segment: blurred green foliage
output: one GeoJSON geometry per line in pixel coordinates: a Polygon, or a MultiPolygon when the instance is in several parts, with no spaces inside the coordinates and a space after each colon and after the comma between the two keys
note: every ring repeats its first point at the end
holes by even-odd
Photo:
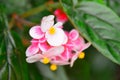
{"type": "MultiPolygon", "coordinates": [[[[57,0],[0,0],[0,80],[120,80],[120,76],[119,78],[120,72],[120,66],[114,63],[110,60],[102,55],[101,54],[96,48],[92,46],[85,51],[86,55],[85,59],[81,60],[77,60],[72,68],[68,66],[64,66],[59,68],[58,71],[53,72],[49,70],[48,65],[38,64],[30,64],[26,63],[25,57],[25,53],[26,47],[28,47],[30,43],[29,43],[31,39],[28,33],[30,28],[31,27],[37,24],[40,24],[40,21],[42,17],[50,14],[53,14],[53,11],[59,7],[65,8],[64,9],[70,18],[75,21],[71,24],[70,20],[68,22],[64,24],[64,29],[70,31],[73,27],[74,29],[73,23],[78,22],[76,21],[76,17],[84,21],[86,20],[87,21],[91,23],[92,24],[83,23],[82,25],[93,28],[94,25],[94,29],[95,28],[102,25],[109,26],[109,27],[111,26],[106,24],[111,23],[114,21],[103,22],[98,19],[94,18],[89,15],[85,15],[89,13],[89,12],[84,15],[84,11],[80,13],[75,11],[74,7],[75,8],[78,7],[81,2],[87,3],[87,1],[93,2],[97,2],[94,4],[97,5],[97,4],[106,6],[114,11],[116,15],[120,16],[120,9],[119,11],[120,5],[120,1],[118,0],[60,0],[69,5],[66,9],[66,5],[60,6],[60,2],[57,0]],[[70,9],[70,12],[67,10],[70,9]],[[79,15],[79,16],[76,15],[80,14],[79,15]]],[[[102,32],[100,29],[97,29],[92,30],[103,34],[104,30],[102,32]]],[[[95,11],[100,10],[96,8],[91,6],[91,10],[92,9],[94,9],[95,11]]],[[[88,33],[89,34],[93,34],[88,31],[91,31],[87,29],[88,33]]],[[[108,17],[113,17],[114,15],[112,14],[108,17]]],[[[118,46],[118,49],[120,49],[119,45],[114,44],[118,46]]],[[[116,53],[112,53],[114,54],[109,54],[112,55],[116,55],[116,53]]],[[[105,11],[108,9],[104,10],[104,9],[100,11],[105,11]]],[[[115,38],[117,39],[120,37],[118,36],[115,38]]],[[[118,52],[118,56],[120,54],[119,50],[118,52]]],[[[86,33],[82,33],[83,36],[86,33]]],[[[119,28],[119,25],[116,26],[119,28]]],[[[119,61],[119,57],[117,60],[119,61]]],[[[105,16],[107,15],[102,14],[105,16]]],[[[81,31],[80,29],[77,30],[81,31]]],[[[105,21],[105,19],[102,20],[105,21]]]]}

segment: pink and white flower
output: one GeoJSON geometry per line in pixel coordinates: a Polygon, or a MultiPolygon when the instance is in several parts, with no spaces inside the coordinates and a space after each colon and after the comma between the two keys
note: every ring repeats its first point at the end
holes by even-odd
{"type": "Polygon", "coordinates": [[[56,16],[57,16],[57,20],[60,21],[55,24],[54,23],[54,15],[52,15],[46,16],[42,18],[41,25],[39,26],[35,26],[30,29],[29,33],[30,35],[33,39],[31,41],[31,45],[27,48],[26,53],[27,59],[25,60],[29,63],[31,63],[39,61],[45,64],[50,63],[52,64],[51,69],[54,70],[56,69],[57,65],[70,65],[72,67],[75,61],[79,56],[79,54],[82,59],[84,56],[83,50],[84,50],[90,46],[90,43],[85,43],[84,39],[80,36],[78,31],[74,29],[69,32],[64,31],[61,27],[63,23],[67,20],[67,17],[63,17],[66,15],[64,13],[59,10],[55,12],[56,16]]]}
{"type": "Polygon", "coordinates": [[[64,29],[59,28],[63,25],[62,24],[61,22],[57,22],[54,26],[54,16],[52,15],[48,15],[50,16],[43,17],[42,21],[41,22],[41,29],[44,33],[45,31],[45,37],[48,43],[52,46],[59,46],[66,43],[67,42],[67,38],[63,30],[64,29]]]}

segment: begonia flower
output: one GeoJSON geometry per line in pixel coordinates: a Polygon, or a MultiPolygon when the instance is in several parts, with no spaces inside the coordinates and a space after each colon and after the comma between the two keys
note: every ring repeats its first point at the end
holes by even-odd
{"type": "Polygon", "coordinates": [[[41,29],[44,33],[45,31],[45,37],[48,43],[52,46],[59,46],[66,43],[67,42],[67,38],[63,30],[63,29],[60,28],[61,25],[62,27],[62,23],[61,22],[57,22],[54,26],[54,16],[52,15],[48,15],[50,16],[43,17],[42,21],[41,22],[41,29]]]}
{"type": "Polygon", "coordinates": [[[56,10],[54,14],[56,15],[58,23],[54,24],[54,15],[51,15],[43,17],[41,21],[41,25],[35,26],[32,27],[29,32],[30,36],[32,37],[31,44],[26,50],[26,57],[27,55],[26,61],[29,63],[33,63],[39,61],[45,64],[51,63],[50,69],[54,71],[55,70],[56,70],[58,65],[70,65],[72,67],[74,63],[77,59],[78,58],[83,59],[85,57],[85,53],[83,51],[88,48],[91,44],[89,43],[90,42],[86,43],[82,36],[80,36],[78,31],[74,29],[73,29],[69,32],[63,30],[61,26],[62,26],[65,21],[67,21],[67,17],[64,12],[63,12],[58,9],[59,10],[56,10]]]}

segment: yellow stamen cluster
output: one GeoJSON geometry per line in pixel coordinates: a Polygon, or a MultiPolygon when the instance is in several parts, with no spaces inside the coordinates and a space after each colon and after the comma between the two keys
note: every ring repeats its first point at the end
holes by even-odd
{"type": "Polygon", "coordinates": [[[52,64],[50,67],[51,70],[53,71],[57,70],[57,65],[56,64],[52,64]]]}
{"type": "Polygon", "coordinates": [[[55,35],[56,29],[54,27],[50,27],[49,32],[49,34],[53,35],[54,33],[55,35]]]}
{"type": "Polygon", "coordinates": [[[78,57],[79,59],[83,59],[85,57],[85,53],[84,52],[80,52],[82,53],[79,53],[78,57]]]}
{"type": "Polygon", "coordinates": [[[49,58],[45,57],[43,60],[44,65],[45,64],[48,64],[50,62],[49,58]]]}

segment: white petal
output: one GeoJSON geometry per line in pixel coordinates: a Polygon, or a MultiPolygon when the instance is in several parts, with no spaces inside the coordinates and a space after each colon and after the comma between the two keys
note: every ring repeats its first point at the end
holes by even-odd
{"type": "Polygon", "coordinates": [[[46,21],[47,20],[53,20],[54,19],[54,15],[49,15],[44,17],[41,19],[46,21]]]}
{"type": "Polygon", "coordinates": [[[26,61],[29,63],[33,63],[39,61],[41,61],[39,60],[43,57],[42,56],[41,54],[36,54],[32,56],[27,58],[26,61]]]}
{"type": "Polygon", "coordinates": [[[55,60],[50,62],[53,64],[60,65],[66,65],[70,64],[70,62],[59,60],[55,60]]]}
{"type": "Polygon", "coordinates": [[[29,32],[29,33],[32,38],[39,39],[43,37],[44,35],[42,31],[41,30],[40,26],[35,26],[31,28],[29,32]]]}
{"type": "Polygon", "coordinates": [[[58,22],[53,26],[56,27],[60,28],[61,27],[63,23],[62,22],[58,22]]]}
{"type": "Polygon", "coordinates": [[[72,67],[75,61],[78,57],[78,56],[77,52],[72,58],[70,63],[70,67],[72,67]]]}
{"type": "Polygon", "coordinates": [[[62,46],[57,46],[59,47],[54,47],[48,50],[48,51],[44,53],[44,56],[48,57],[57,56],[61,54],[63,51],[64,53],[64,47],[62,46]]]}
{"type": "Polygon", "coordinates": [[[56,29],[56,33],[51,35],[52,34],[49,34],[48,30],[45,35],[46,38],[48,43],[52,46],[59,46],[63,44],[65,39],[65,35],[66,36],[63,30],[59,28],[54,28],[56,29]]]}
{"type": "Polygon", "coordinates": [[[41,23],[41,29],[44,33],[45,32],[52,26],[53,26],[54,22],[53,19],[52,21],[48,21],[41,23]]]}
{"type": "Polygon", "coordinates": [[[51,16],[44,17],[41,22],[41,29],[44,33],[45,32],[52,26],[53,26],[54,22],[54,16],[53,15],[49,15],[51,16]]]}
{"type": "Polygon", "coordinates": [[[63,44],[66,44],[68,40],[67,34],[66,36],[65,34],[63,44]]]}
{"type": "Polygon", "coordinates": [[[48,17],[47,15],[47,20],[53,20],[54,19],[54,15],[49,15],[48,17]]]}

